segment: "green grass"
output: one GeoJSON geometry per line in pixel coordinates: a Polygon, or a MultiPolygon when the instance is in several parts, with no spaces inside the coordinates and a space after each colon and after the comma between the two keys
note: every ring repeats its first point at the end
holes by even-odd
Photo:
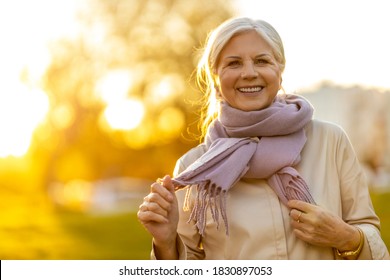
{"type": "Polygon", "coordinates": [[[130,213],[105,216],[92,216],[69,213],[61,216],[64,229],[72,236],[77,236],[79,243],[87,246],[89,250],[82,251],[74,250],[72,258],[89,259],[109,259],[113,260],[118,259],[149,259],[151,246],[151,237],[142,226],[139,222],[135,213],[130,213]]]}
{"type": "Polygon", "coordinates": [[[376,213],[379,217],[381,222],[381,231],[382,237],[389,250],[390,250],[390,209],[389,205],[390,201],[390,192],[384,192],[378,193],[372,192],[371,195],[372,200],[376,213]]]}

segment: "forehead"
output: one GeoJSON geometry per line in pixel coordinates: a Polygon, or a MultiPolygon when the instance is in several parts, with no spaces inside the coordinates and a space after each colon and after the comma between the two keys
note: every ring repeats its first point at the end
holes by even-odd
{"type": "Polygon", "coordinates": [[[221,59],[227,56],[234,55],[238,56],[251,55],[268,54],[273,56],[273,52],[271,47],[267,41],[255,30],[251,30],[243,33],[240,33],[232,37],[226,44],[222,50],[220,55],[221,59]]]}

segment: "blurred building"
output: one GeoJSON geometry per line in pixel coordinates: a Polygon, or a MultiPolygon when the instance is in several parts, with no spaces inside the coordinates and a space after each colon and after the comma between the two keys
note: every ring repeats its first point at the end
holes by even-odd
{"type": "Polygon", "coordinates": [[[390,190],[390,91],[369,88],[363,88],[358,86],[350,87],[345,87],[335,86],[328,83],[324,83],[317,88],[300,93],[304,96],[312,103],[315,108],[315,118],[333,122],[342,126],[347,133],[354,147],[359,159],[363,165],[367,173],[369,181],[371,187],[377,190],[390,190]]]}

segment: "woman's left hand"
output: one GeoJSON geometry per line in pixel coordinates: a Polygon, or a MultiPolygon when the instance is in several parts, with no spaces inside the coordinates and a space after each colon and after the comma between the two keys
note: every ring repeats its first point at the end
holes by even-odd
{"type": "Polygon", "coordinates": [[[319,246],[327,246],[336,248],[340,251],[344,251],[353,250],[359,246],[360,236],[357,228],[344,222],[340,217],[319,206],[297,200],[291,200],[287,203],[290,208],[291,225],[294,233],[298,238],[311,244],[319,246]]]}

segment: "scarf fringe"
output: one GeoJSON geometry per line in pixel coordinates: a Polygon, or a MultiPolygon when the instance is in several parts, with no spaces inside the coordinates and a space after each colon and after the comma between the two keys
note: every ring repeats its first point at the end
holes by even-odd
{"type": "Polygon", "coordinates": [[[227,192],[222,190],[222,188],[218,186],[207,181],[208,182],[202,182],[195,186],[195,185],[190,186],[187,190],[183,206],[184,211],[190,211],[190,207],[191,187],[197,187],[197,195],[189,218],[187,222],[194,221],[199,233],[203,236],[205,231],[207,219],[207,210],[210,209],[213,220],[216,224],[218,231],[220,223],[220,215],[222,219],[226,230],[226,235],[229,235],[229,231],[228,222],[226,211],[226,206],[227,192]]]}
{"type": "Polygon", "coordinates": [[[316,204],[304,179],[301,177],[296,169],[292,167],[285,167],[280,170],[269,178],[268,179],[268,183],[272,188],[275,192],[283,204],[287,205],[288,200],[299,200],[313,204],[316,204]]]}
{"type": "MultiPolygon", "coordinates": [[[[209,209],[218,231],[220,226],[220,219],[221,217],[225,227],[226,235],[229,235],[229,228],[226,210],[227,200],[227,191],[209,181],[206,181],[191,185],[187,188],[184,201],[183,208],[184,211],[191,211],[187,224],[194,221],[200,235],[204,236],[207,220],[207,211],[209,209]],[[197,194],[194,200],[192,210],[191,209],[191,193],[194,186],[197,190],[197,194]]],[[[301,200],[312,204],[316,204],[304,179],[299,174],[297,170],[291,167],[287,167],[282,169],[269,178],[268,182],[279,198],[282,203],[286,205],[289,200],[301,200]]]]}
{"type": "Polygon", "coordinates": [[[293,179],[286,186],[286,196],[288,200],[292,200],[292,199],[296,200],[300,200],[308,202],[312,204],[316,204],[308,189],[308,187],[303,179],[299,177],[292,177],[293,179]],[[303,189],[305,189],[308,191],[303,191],[303,189]]]}

